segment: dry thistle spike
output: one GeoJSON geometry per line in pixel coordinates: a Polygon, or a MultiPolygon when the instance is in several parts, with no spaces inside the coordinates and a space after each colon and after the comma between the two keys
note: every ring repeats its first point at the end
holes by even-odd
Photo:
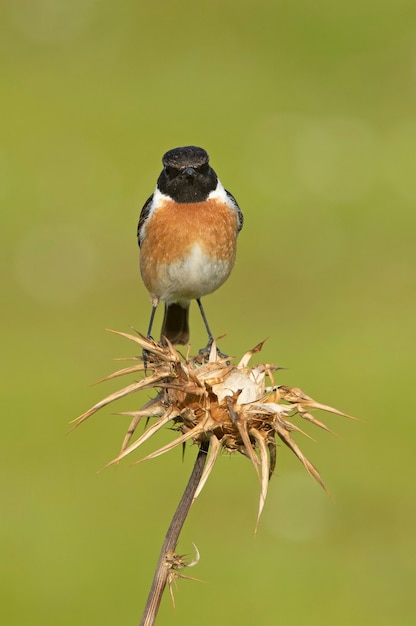
{"type": "Polygon", "coordinates": [[[194,542],[193,544],[195,551],[195,556],[193,560],[188,563],[185,559],[185,555],[179,555],[175,553],[170,555],[166,555],[165,564],[169,571],[167,578],[172,604],[175,609],[175,601],[173,587],[177,579],[181,579],[192,580],[198,582],[204,582],[194,577],[187,576],[180,573],[180,570],[197,565],[200,559],[200,553],[194,542]]]}
{"type": "Polygon", "coordinates": [[[312,416],[308,410],[316,409],[354,419],[349,415],[329,406],[317,402],[297,388],[275,384],[273,372],[281,368],[271,364],[261,364],[249,368],[250,357],[262,350],[263,342],[244,354],[237,365],[218,357],[215,342],[207,360],[201,363],[201,357],[182,356],[169,342],[166,347],[142,336],[115,331],[110,331],[138,344],[148,355],[147,372],[140,364],[120,370],[102,380],[106,380],[143,371],[143,378],[106,397],[74,421],[76,427],[102,408],[121,398],[145,389],[154,389],[156,395],[140,409],[123,413],[133,418],[118,455],[107,465],[116,463],[136,450],[167,424],[173,424],[180,435],[170,443],[150,453],[143,460],[154,458],[190,440],[199,446],[209,444],[207,463],[194,498],[200,493],[214,466],[221,449],[229,453],[239,452],[250,459],[260,481],[260,497],[256,528],[267,496],[268,483],[276,465],[276,439],[280,439],[296,455],[312,478],[326,490],[319,472],[303,453],[293,438],[291,433],[299,433],[307,436],[292,420],[296,415],[322,429],[332,432],[326,425],[312,416]],[[135,441],[131,442],[137,425],[143,417],[157,419],[135,441]],[[267,379],[271,382],[271,386],[265,385],[267,379]]]}

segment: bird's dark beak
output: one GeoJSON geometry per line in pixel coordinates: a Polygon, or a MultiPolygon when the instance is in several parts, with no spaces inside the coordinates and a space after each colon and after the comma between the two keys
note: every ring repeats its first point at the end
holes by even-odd
{"type": "Polygon", "coordinates": [[[196,173],[196,172],[195,168],[191,167],[189,167],[184,170],[184,176],[189,179],[194,177],[196,173]]]}

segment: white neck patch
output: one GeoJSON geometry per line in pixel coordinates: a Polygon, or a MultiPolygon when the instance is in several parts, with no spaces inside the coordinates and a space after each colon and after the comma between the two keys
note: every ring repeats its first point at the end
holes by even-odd
{"type": "Polygon", "coordinates": [[[208,194],[208,199],[215,199],[220,200],[226,204],[232,209],[236,212],[239,210],[232,198],[227,192],[224,188],[222,184],[218,178],[217,183],[217,188],[208,194]]]}

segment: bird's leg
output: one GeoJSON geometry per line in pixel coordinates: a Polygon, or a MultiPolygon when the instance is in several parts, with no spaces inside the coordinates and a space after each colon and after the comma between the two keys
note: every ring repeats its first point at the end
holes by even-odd
{"type": "MultiPolygon", "coordinates": [[[[149,339],[153,340],[151,334],[154,318],[156,311],[158,303],[153,298],[152,301],[152,309],[149,322],[147,333],[146,335],[147,339],[149,339]]],[[[145,349],[143,349],[142,354],[143,361],[145,369],[146,370],[147,369],[147,365],[149,353],[150,352],[145,349]]]]}
{"type": "Polygon", "coordinates": [[[158,304],[153,302],[152,303],[152,309],[149,322],[148,330],[146,336],[149,339],[153,339],[151,335],[152,328],[155,314],[157,307],[158,304]]]}
{"type": "MultiPolygon", "coordinates": [[[[214,340],[213,336],[209,327],[205,313],[200,298],[196,298],[200,311],[201,315],[205,325],[208,336],[208,341],[207,345],[203,348],[199,350],[199,355],[209,356],[212,344],[214,340]]],[[[228,355],[221,353],[217,347],[217,354],[222,358],[227,358],[228,355]]]]}
{"type": "Polygon", "coordinates": [[[210,348],[212,344],[214,339],[209,327],[202,304],[200,299],[198,297],[197,301],[203,321],[205,325],[208,336],[208,342],[207,347],[200,351],[200,352],[205,351],[210,348]]]}

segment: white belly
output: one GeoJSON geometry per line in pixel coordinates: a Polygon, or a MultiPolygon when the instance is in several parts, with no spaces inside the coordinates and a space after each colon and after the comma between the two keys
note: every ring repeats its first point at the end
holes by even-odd
{"type": "Polygon", "coordinates": [[[190,254],[179,262],[159,267],[159,273],[161,300],[168,302],[178,302],[199,298],[214,291],[222,285],[228,277],[232,269],[234,258],[230,261],[213,260],[204,253],[199,245],[195,245],[191,250],[190,254]]]}

